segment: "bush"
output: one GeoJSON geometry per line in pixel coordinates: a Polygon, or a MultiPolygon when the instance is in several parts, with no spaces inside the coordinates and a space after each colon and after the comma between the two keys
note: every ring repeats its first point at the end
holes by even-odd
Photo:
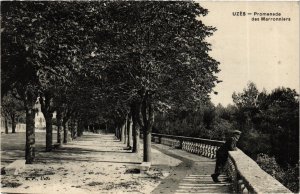
{"type": "Polygon", "coordinates": [[[281,168],[277,163],[275,159],[275,157],[270,157],[266,154],[260,153],[259,155],[258,153],[257,159],[256,161],[259,166],[265,171],[269,174],[277,179],[277,180],[282,178],[283,174],[283,172],[281,168]]]}
{"type": "Polygon", "coordinates": [[[295,167],[287,166],[289,167],[285,170],[279,166],[275,159],[275,157],[271,157],[265,154],[260,153],[262,154],[258,154],[256,162],[261,168],[276,179],[293,192],[298,193],[299,191],[299,165],[298,163],[295,167]]]}
{"type": "Polygon", "coordinates": [[[213,122],[212,129],[207,131],[210,139],[221,140],[225,140],[225,136],[231,131],[232,131],[233,127],[231,123],[230,124],[227,120],[221,118],[217,119],[213,122]]]}
{"type": "Polygon", "coordinates": [[[249,156],[255,160],[258,155],[258,154],[263,153],[269,155],[270,155],[272,149],[271,146],[270,140],[270,136],[271,135],[267,134],[260,133],[254,130],[250,131],[252,132],[243,132],[240,139],[238,143],[238,147],[242,150],[249,156]]]}
{"type": "Polygon", "coordinates": [[[299,193],[299,162],[296,166],[292,167],[293,166],[288,166],[288,167],[284,174],[282,181],[283,184],[292,191],[296,193],[299,193]]]}

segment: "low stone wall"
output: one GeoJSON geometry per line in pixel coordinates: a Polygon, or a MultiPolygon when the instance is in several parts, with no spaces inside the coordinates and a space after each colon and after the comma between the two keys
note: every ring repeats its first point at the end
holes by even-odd
{"type": "MultiPolygon", "coordinates": [[[[268,174],[258,166],[258,164],[240,150],[238,149],[237,151],[233,151],[229,152],[229,156],[227,165],[226,170],[229,177],[232,181],[233,185],[233,190],[237,193],[259,193],[263,194],[268,193],[293,193],[289,190],[278,181],[268,174]]],[[[190,152],[199,155],[211,158],[215,158],[217,149],[225,142],[221,141],[211,140],[206,139],[181,136],[177,136],[169,135],[162,134],[152,133],[152,141],[158,143],[170,146],[190,152]]]]}
{"type": "Polygon", "coordinates": [[[268,193],[293,193],[278,181],[268,174],[258,166],[258,164],[240,150],[238,149],[237,151],[233,151],[229,152],[228,171],[228,176],[232,179],[234,190],[238,193],[259,193],[263,194],[268,193]]]}
{"type": "Polygon", "coordinates": [[[158,143],[159,143],[187,151],[188,152],[207,157],[211,158],[215,158],[216,156],[216,152],[220,146],[225,142],[221,141],[211,140],[200,138],[195,138],[191,137],[179,136],[168,135],[162,134],[152,133],[152,141],[158,143]]]}

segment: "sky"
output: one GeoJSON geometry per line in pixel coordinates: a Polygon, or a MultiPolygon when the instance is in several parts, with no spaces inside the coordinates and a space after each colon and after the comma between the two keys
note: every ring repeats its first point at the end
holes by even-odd
{"type": "MultiPolygon", "coordinates": [[[[220,103],[225,106],[232,103],[232,92],[242,92],[249,81],[253,81],[257,86],[260,91],[264,88],[269,92],[280,86],[289,87],[296,90],[299,94],[299,6],[298,2],[200,2],[201,6],[209,10],[209,15],[199,18],[207,25],[218,28],[212,37],[207,38],[207,41],[212,44],[210,55],[215,59],[220,62],[220,71],[217,75],[222,82],[213,89],[218,92],[218,95],[211,94],[212,102],[216,105],[220,103]],[[260,13],[280,13],[282,18],[290,18],[290,21],[252,21],[255,12],[260,13]],[[238,11],[246,12],[246,16],[233,16],[233,12],[240,12],[238,11]]],[[[260,19],[261,17],[254,16],[260,19]]]]}

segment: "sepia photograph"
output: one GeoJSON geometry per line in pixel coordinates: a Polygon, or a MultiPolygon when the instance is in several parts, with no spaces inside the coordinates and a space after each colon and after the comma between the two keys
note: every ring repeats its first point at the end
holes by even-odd
{"type": "Polygon", "coordinates": [[[299,193],[299,89],[300,85],[299,58],[299,1],[120,1],[79,1],[1,1],[1,47],[1,186],[0,191],[4,194],[20,193],[35,194],[129,194],[264,193],[299,193]]]}

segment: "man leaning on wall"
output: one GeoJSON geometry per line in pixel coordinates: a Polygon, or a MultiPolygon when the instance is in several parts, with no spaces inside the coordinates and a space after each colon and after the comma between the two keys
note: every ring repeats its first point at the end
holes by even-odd
{"type": "Polygon", "coordinates": [[[228,158],[228,155],[229,151],[233,151],[237,150],[236,145],[240,137],[241,133],[242,132],[238,130],[234,130],[230,136],[231,137],[227,138],[225,143],[217,150],[216,157],[216,161],[215,172],[211,176],[214,182],[220,182],[218,178],[221,173],[223,172],[224,168],[225,165],[228,158]]]}

